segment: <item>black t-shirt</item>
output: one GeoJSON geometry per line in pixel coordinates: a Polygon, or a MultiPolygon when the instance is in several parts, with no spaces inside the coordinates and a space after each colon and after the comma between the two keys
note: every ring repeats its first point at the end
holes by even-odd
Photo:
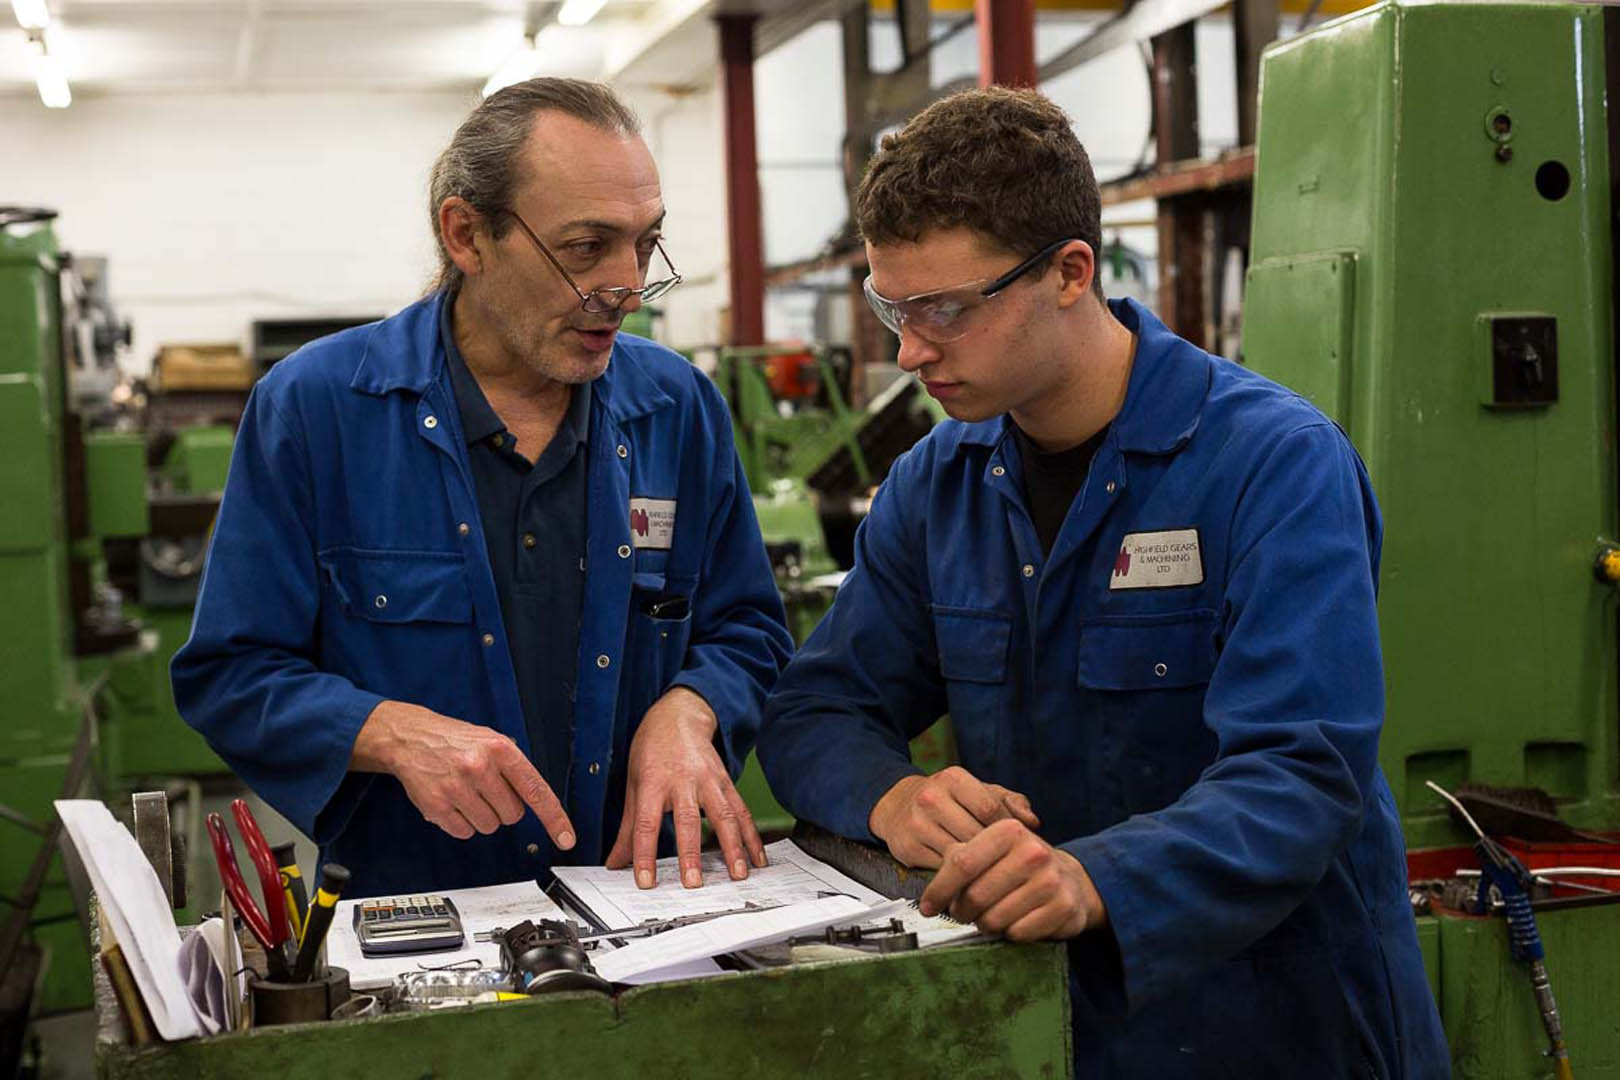
{"type": "Polygon", "coordinates": [[[1022,460],[1025,492],[1029,510],[1044,554],[1050,554],[1069,509],[1084,483],[1091,463],[1109,429],[1105,427],[1085,442],[1068,450],[1045,454],[1014,422],[1013,426],[1022,460]]]}

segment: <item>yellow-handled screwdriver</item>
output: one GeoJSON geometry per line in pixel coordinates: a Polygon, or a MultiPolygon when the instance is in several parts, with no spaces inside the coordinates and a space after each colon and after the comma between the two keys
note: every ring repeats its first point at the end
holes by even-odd
{"type": "Polygon", "coordinates": [[[294,843],[288,842],[275,846],[272,850],[278,869],[286,904],[286,911],[291,933],[291,939],[295,946],[301,941],[304,922],[307,916],[308,899],[306,889],[296,857],[294,843]]]}
{"type": "Polygon", "coordinates": [[[310,907],[292,977],[292,982],[308,982],[313,975],[317,957],[332,921],[336,905],[351,876],[349,871],[340,865],[329,862],[322,866],[320,883],[314,900],[310,907]]]}

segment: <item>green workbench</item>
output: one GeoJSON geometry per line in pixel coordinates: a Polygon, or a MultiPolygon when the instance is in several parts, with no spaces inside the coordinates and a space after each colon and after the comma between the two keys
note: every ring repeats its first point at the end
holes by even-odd
{"type": "MultiPolygon", "coordinates": [[[[105,975],[97,974],[97,1073],[105,1080],[204,1080],[231,1077],[373,1078],[632,1077],[1070,1077],[1072,1061],[1066,949],[1061,945],[980,944],[808,964],[629,989],[611,998],[595,993],[554,994],[516,1002],[387,1015],[368,1019],[275,1027],[138,1049],[129,1046],[105,975]]],[[[815,853],[873,887],[871,868],[887,860],[866,849],[833,839],[848,859],[832,858],[825,847],[815,853]]],[[[896,871],[889,874],[891,895],[916,895],[926,879],[896,871]]]]}

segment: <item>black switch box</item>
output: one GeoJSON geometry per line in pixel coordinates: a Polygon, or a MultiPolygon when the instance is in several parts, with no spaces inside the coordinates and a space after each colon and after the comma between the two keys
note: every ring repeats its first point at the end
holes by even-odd
{"type": "Polygon", "coordinates": [[[1492,404],[1499,406],[1541,406],[1555,403],[1558,397],[1557,332],[1556,318],[1548,316],[1496,317],[1490,319],[1493,390],[1492,404]]]}

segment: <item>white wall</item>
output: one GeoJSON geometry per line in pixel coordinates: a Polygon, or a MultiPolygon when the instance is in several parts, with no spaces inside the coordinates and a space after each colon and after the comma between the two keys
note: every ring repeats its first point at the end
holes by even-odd
{"type": "Polygon", "coordinates": [[[658,164],[666,208],[665,247],[684,283],[657,304],[666,314],[658,336],[679,348],[720,342],[722,334],[720,313],[729,303],[726,202],[720,100],[712,88],[678,96],[652,91],[631,91],[622,95],[642,120],[644,137],[658,164]]]}
{"type": "Polygon", "coordinates": [[[87,96],[66,110],[43,110],[35,99],[0,98],[0,145],[12,150],[0,174],[0,201],[44,204],[60,210],[57,232],[65,249],[108,255],[112,298],[134,324],[135,343],[124,364],[132,372],[146,371],[157,344],[170,341],[241,341],[245,347],[252,318],[316,314],[391,313],[419,296],[434,266],[426,200],[426,170],[474,98],[454,93],[279,94],[87,96]]]}

